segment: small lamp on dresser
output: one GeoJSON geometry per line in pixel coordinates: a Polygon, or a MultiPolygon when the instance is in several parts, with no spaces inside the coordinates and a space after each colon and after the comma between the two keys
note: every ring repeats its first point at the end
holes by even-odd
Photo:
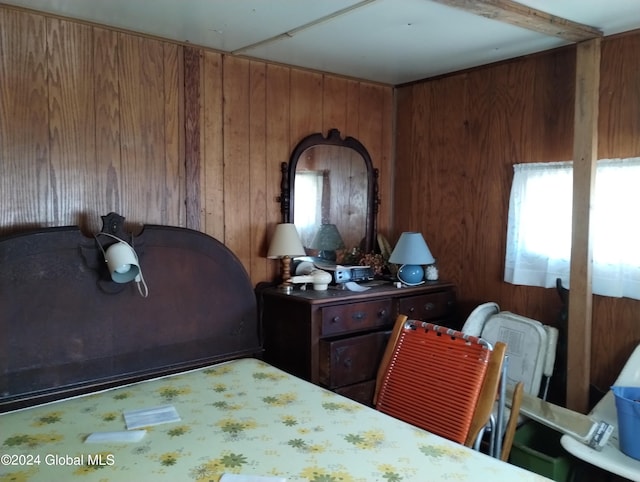
{"type": "Polygon", "coordinates": [[[345,248],[344,242],[335,224],[331,224],[325,223],[320,226],[313,239],[309,247],[313,249],[317,249],[319,257],[331,261],[335,262],[337,258],[337,251],[345,248]]]}
{"type": "Polygon", "coordinates": [[[424,270],[423,265],[432,265],[435,261],[421,233],[417,232],[403,232],[389,258],[390,263],[402,265],[398,271],[398,279],[402,282],[408,285],[417,285],[422,283],[424,279],[424,270]]]}
{"type": "Polygon", "coordinates": [[[288,281],[291,277],[290,266],[291,258],[298,256],[303,256],[306,254],[295,225],[291,223],[282,223],[277,225],[271,241],[267,255],[268,259],[281,259],[281,269],[282,283],[279,287],[286,291],[291,291],[292,285],[288,281]]]}

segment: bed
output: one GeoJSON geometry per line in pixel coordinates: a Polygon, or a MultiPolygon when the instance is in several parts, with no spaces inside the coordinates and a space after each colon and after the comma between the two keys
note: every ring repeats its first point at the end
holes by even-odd
{"type": "MultiPolygon", "coordinates": [[[[238,258],[217,240],[196,231],[174,227],[148,225],[129,239],[138,253],[150,296],[142,298],[132,284],[114,286],[104,274],[94,238],[83,235],[76,227],[52,228],[15,234],[0,239],[0,328],[2,335],[0,421],[0,480],[118,481],[125,480],[219,481],[223,475],[261,476],[276,481],[423,481],[479,479],[537,481],[546,479],[435,436],[289,374],[262,361],[258,309],[252,285],[238,258]]],[[[123,217],[105,216],[105,228],[124,236],[123,217]]]]}

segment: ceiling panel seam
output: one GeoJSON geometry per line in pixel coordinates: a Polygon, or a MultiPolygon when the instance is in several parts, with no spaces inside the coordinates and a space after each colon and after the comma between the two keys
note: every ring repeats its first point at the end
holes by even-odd
{"type": "Polygon", "coordinates": [[[229,53],[236,55],[241,54],[246,51],[283,39],[292,37],[296,34],[300,32],[329,21],[375,2],[379,0],[364,0],[355,4],[331,13],[313,20],[288,31],[240,48],[234,50],[229,53]]]}

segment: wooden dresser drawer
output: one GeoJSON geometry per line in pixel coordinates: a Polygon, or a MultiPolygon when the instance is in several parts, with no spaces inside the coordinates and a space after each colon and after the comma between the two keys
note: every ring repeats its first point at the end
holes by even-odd
{"type": "Polygon", "coordinates": [[[407,297],[399,300],[398,309],[399,314],[407,315],[411,319],[416,319],[425,321],[443,318],[447,318],[453,314],[455,299],[455,294],[453,290],[433,293],[422,295],[407,297]]]}
{"type": "Polygon", "coordinates": [[[358,383],[356,384],[338,388],[333,391],[368,406],[373,406],[373,396],[374,396],[376,380],[367,380],[369,381],[358,383]]]}
{"type": "Polygon", "coordinates": [[[377,332],[335,340],[320,340],[320,383],[330,388],[334,388],[374,379],[390,334],[390,330],[377,332]]]}
{"type": "Polygon", "coordinates": [[[327,307],[322,309],[322,328],[321,332],[322,336],[338,334],[354,331],[364,330],[393,323],[391,316],[392,307],[391,300],[387,300],[374,301],[327,307]]]}

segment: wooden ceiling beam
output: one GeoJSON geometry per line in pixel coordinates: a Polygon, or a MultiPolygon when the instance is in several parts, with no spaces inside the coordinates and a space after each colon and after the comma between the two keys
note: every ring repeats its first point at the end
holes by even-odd
{"type": "Polygon", "coordinates": [[[557,37],[572,42],[579,42],[603,36],[603,32],[597,28],[574,22],[510,0],[431,0],[438,3],[464,10],[479,16],[506,23],[547,35],[557,37]]]}

